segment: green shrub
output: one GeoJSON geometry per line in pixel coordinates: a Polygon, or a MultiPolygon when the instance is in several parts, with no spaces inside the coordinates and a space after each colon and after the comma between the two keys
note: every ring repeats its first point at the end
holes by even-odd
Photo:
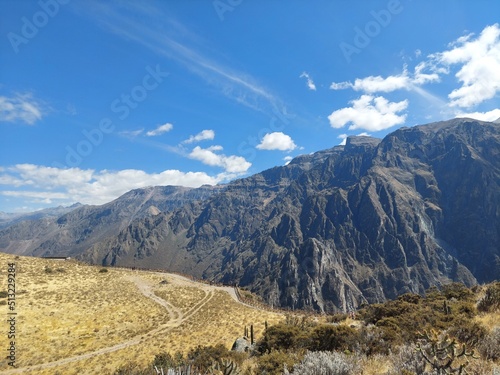
{"type": "Polygon", "coordinates": [[[108,271],[108,269],[107,268],[103,268],[99,270],[99,273],[107,273],[108,271]]]}
{"type": "Polygon", "coordinates": [[[487,287],[484,297],[480,300],[477,307],[478,311],[485,312],[492,312],[500,310],[500,282],[496,282],[487,287]]]}
{"type": "Polygon", "coordinates": [[[487,331],[482,325],[477,323],[470,320],[460,319],[455,322],[455,323],[448,331],[449,334],[457,339],[462,343],[468,344],[467,346],[475,348],[482,341],[486,335],[487,331]]]}
{"type": "Polygon", "coordinates": [[[0,291],[0,298],[7,298],[8,296],[8,292],[4,291],[0,291]]]}
{"type": "Polygon", "coordinates": [[[240,365],[246,356],[242,356],[240,353],[230,352],[222,343],[215,346],[199,346],[191,350],[187,355],[187,362],[195,367],[199,372],[205,373],[218,364],[222,365],[228,361],[233,361],[235,364],[240,365]]]}
{"type": "Polygon", "coordinates": [[[269,327],[266,331],[263,338],[258,342],[257,347],[258,350],[261,354],[268,353],[275,350],[284,350],[297,349],[307,347],[309,339],[309,330],[295,325],[280,324],[269,327]]]}
{"type": "Polygon", "coordinates": [[[314,351],[353,351],[355,345],[358,340],[358,334],[356,330],[344,325],[334,326],[336,325],[320,325],[315,327],[311,336],[311,341],[308,347],[309,350],[314,351]]]}
{"type": "Polygon", "coordinates": [[[463,301],[471,300],[474,294],[471,290],[461,283],[451,283],[443,286],[442,290],[442,294],[448,299],[454,298],[458,300],[465,300],[463,301]]]}
{"type": "Polygon", "coordinates": [[[257,361],[257,374],[276,375],[282,375],[286,367],[290,369],[296,364],[300,362],[302,356],[296,353],[289,353],[282,351],[274,351],[270,353],[260,356],[257,361]]]}

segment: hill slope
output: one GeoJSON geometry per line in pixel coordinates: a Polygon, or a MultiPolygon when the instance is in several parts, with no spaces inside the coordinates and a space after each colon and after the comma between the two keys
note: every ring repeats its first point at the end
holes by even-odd
{"type": "MultiPolygon", "coordinates": [[[[213,286],[192,281],[179,275],[121,269],[110,269],[101,273],[101,268],[81,264],[74,261],[58,261],[28,257],[21,257],[0,253],[0,262],[5,266],[14,263],[16,278],[16,319],[15,334],[16,370],[8,365],[9,360],[5,355],[0,358],[0,373],[5,374],[114,374],[116,369],[129,363],[136,363],[144,367],[150,364],[157,353],[178,351],[185,353],[199,345],[213,345],[222,344],[229,349],[237,338],[242,336],[245,326],[254,325],[256,338],[261,338],[266,321],[271,325],[283,320],[283,314],[259,310],[237,302],[230,293],[234,288],[213,286]]],[[[7,277],[1,277],[0,291],[7,292],[7,277]]],[[[0,304],[6,310],[7,299],[3,294],[0,298],[0,304]]]]}

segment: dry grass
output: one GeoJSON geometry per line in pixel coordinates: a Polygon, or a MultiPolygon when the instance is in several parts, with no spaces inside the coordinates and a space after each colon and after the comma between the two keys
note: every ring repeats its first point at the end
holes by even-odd
{"type": "MultiPolygon", "coordinates": [[[[53,261],[27,257],[16,257],[0,253],[0,268],[3,267],[0,282],[0,291],[6,290],[7,279],[4,272],[10,262],[16,263],[17,275],[17,310],[18,314],[16,346],[18,367],[32,366],[51,362],[108,348],[129,341],[128,347],[45,369],[25,369],[21,373],[40,374],[112,374],[116,368],[130,362],[135,362],[144,366],[150,363],[155,355],[163,351],[173,352],[177,351],[186,352],[198,345],[213,345],[221,343],[230,348],[235,339],[243,334],[245,325],[253,324],[257,337],[262,334],[265,320],[273,324],[284,318],[281,314],[254,309],[236,302],[227,292],[220,289],[182,279],[176,276],[146,272],[111,269],[106,273],[99,272],[100,268],[80,264],[70,261],[53,261]],[[171,316],[167,309],[141,293],[134,280],[139,280],[150,287],[153,292],[171,305],[171,316]],[[46,267],[52,268],[52,273],[45,272],[46,267]],[[168,285],[159,284],[167,278],[168,285]]],[[[0,337],[1,348],[6,347],[7,337],[3,333],[0,337]]],[[[0,362],[0,371],[9,369],[6,359],[0,362]]],[[[7,306],[0,304],[0,312],[7,313],[7,306]]],[[[0,331],[8,328],[6,322],[0,331]]]]}

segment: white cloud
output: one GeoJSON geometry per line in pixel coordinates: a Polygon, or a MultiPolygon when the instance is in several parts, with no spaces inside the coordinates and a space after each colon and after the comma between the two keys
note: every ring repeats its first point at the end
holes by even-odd
{"type": "MultiPolygon", "coordinates": [[[[338,145],[346,145],[346,141],[348,136],[350,135],[346,134],[341,134],[336,138],[342,139],[341,143],[338,145]]],[[[370,134],[366,132],[361,132],[363,133],[359,133],[358,136],[370,136],[370,134]]]]}
{"type": "Polygon", "coordinates": [[[135,170],[131,169],[118,171],[98,171],[75,168],[65,169],[28,164],[21,164],[6,168],[0,173],[0,185],[22,187],[22,189],[14,190],[10,189],[0,190],[0,195],[12,197],[36,199],[40,202],[49,204],[57,200],[59,204],[64,203],[80,202],[86,204],[102,204],[108,202],[133,189],[150,186],[173,185],[196,187],[206,184],[214,185],[226,179],[228,175],[220,174],[214,177],[202,172],[182,172],[178,170],[166,170],[160,173],[148,173],[141,170],[135,170]]]}
{"type": "Polygon", "coordinates": [[[165,123],[165,124],[158,126],[155,130],[149,131],[145,134],[148,136],[157,136],[165,133],[173,129],[173,125],[170,123],[165,123]]]}
{"type": "Polygon", "coordinates": [[[361,79],[357,78],[353,84],[349,82],[333,83],[329,88],[336,90],[350,88],[356,91],[362,91],[366,93],[385,92],[390,92],[401,89],[406,88],[410,85],[410,79],[406,73],[395,76],[389,76],[385,78],[381,76],[371,76],[361,79]]]}
{"type": "Polygon", "coordinates": [[[36,122],[42,119],[44,111],[41,104],[33,98],[31,94],[17,94],[13,97],[0,96],[0,121],[9,122],[23,122],[29,125],[33,125],[36,122]]]}
{"type": "Polygon", "coordinates": [[[306,78],[307,82],[307,85],[310,90],[316,91],[316,86],[312,79],[311,78],[308,73],[304,72],[298,77],[302,78],[306,78]]]}
{"type": "Polygon", "coordinates": [[[217,154],[213,151],[218,151],[223,148],[219,146],[213,146],[207,149],[204,149],[198,146],[196,146],[191,152],[188,156],[192,159],[198,160],[207,165],[212,166],[216,166],[224,168],[225,172],[230,173],[239,174],[244,173],[251,167],[251,163],[247,161],[242,157],[233,155],[227,156],[223,154],[217,154]]]}
{"type": "Polygon", "coordinates": [[[207,129],[209,130],[203,130],[199,133],[195,135],[191,135],[188,139],[182,142],[184,144],[188,144],[205,140],[213,140],[215,137],[215,133],[213,130],[207,129]]]}
{"type": "Polygon", "coordinates": [[[265,134],[260,144],[256,146],[257,149],[266,150],[272,150],[291,151],[298,147],[297,146],[289,135],[287,135],[281,132],[274,132],[265,134]]]}
{"type": "Polygon", "coordinates": [[[493,122],[500,118],[500,109],[493,109],[493,110],[486,112],[461,113],[456,116],[457,117],[464,118],[464,117],[476,119],[482,121],[486,121],[493,122]]]}
{"type": "Polygon", "coordinates": [[[330,88],[334,90],[341,90],[350,88],[356,91],[361,91],[365,93],[371,94],[379,92],[385,92],[385,93],[403,89],[412,90],[415,86],[419,86],[431,82],[435,82],[439,81],[439,76],[436,72],[430,73],[425,73],[424,71],[428,66],[424,63],[420,63],[415,68],[414,73],[410,75],[405,67],[402,73],[398,75],[391,75],[386,77],[378,76],[370,76],[363,78],[357,78],[354,83],[348,82],[332,83],[330,88]]]}
{"type": "Polygon", "coordinates": [[[400,102],[390,102],[382,96],[376,97],[369,95],[363,95],[358,99],[351,101],[352,106],[334,111],[328,118],[333,128],[341,128],[350,123],[349,130],[359,129],[363,129],[371,131],[377,131],[389,128],[395,125],[404,123],[406,119],[406,114],[400,116],[398,113],[406,109],[409,101],[405,100],[400,102]]]}
{"type": "Polygon", "coordinates": [[[444,52],[434,54],[430,56],[439,67],[439,63],[446,69],[455,64],[461,64],[460,68],[455,75],[458,80],[462,85],[461,87],[452,91],[448,96],[451,101],[449,106],[456,107],[469,108],[474,106],[494,97],[500,90],[500,28],[499,23],[491,26],[487,26],[475,40],[471,34],[460,38],[451,45],[451,49],[444,52]]]}

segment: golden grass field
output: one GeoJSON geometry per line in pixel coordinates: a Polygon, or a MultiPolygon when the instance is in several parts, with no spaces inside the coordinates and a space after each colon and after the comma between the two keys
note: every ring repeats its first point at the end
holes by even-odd
{"type": "MultiPolygon", "coordinates": [[[[9,263],[16,263],[16,370],[12,370],[3,354],[0,361],[0,373],[39,374],[111,374],[119,367],[131,362],[144,366],[148,365],[157,353],[181,351],[185,353],[198,345],[213,345],[221,343],[230,349],[235,339],[243,335],[244,327],[253,324],[257,339],[264,332],[264,321],[274,325],[285,317],[280,313],[260,310],[237,302],[230,294],[232,288],[220,288],[195,282],[176,275],[108,268],[108,272],[100,272],[101,268],[72,261],[63,261],[14,256],[0,253],[0,290],[7,290],[7,271],[9,263]],[[166,279],[168,284],[159,284],[166,279]]],[[[4,304],[0,306],[1,321],[3,325],[0,329],[0,349],[8,354],[9,341],[7,335],[9,324],[7,320],[8,306],[4,304]]]]}

